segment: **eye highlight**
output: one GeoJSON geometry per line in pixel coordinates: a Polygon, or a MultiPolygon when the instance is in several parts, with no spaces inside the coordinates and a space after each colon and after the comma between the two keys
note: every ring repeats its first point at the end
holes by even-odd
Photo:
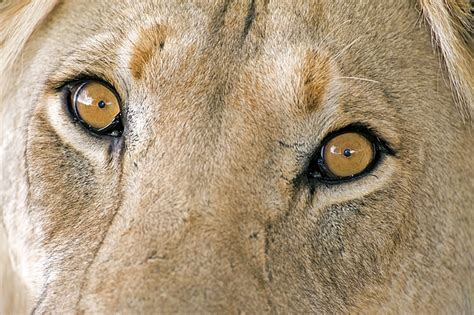
{"type": "Polygon", "coordinates": [[[323,182],[332,183],[344,182],[364,175],[372,170],[380,158],[382,153],[391,153],[391,150],[378,138],[365,129],[355,128],[346,128],[327,137],[323,141],[316,155],[311,163],[309,172],[311,177],[323,182]]]}
{"type": "Polygon", "coordinates": [[[77,83],[71,88],[70,93],[69,108],[75,120],[79,121],[84,127],[97,134],[102,135],[120,136],[123,131],[123,126],[121,120],[121,111],[119,99],[115,91],[101,82],[89,80],[77,83]]]}

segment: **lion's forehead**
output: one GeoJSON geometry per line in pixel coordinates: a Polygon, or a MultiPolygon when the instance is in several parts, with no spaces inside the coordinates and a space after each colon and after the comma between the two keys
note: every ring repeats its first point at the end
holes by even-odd
{"type": "MultiPolygon", "coordinates": [[[[66,15],[63,23],[67,25],[68,32],[58,31],[59,36],[70,43],[63,48],[63,54],[80,53],[79,49],[86,48],[83,55],[91,56],[91,50],[99,50],[98,59],[106,51],[115,54],[117,67],[128,70],[127,75],[136,80],[142,79],[149,71],[152,76],[163,66],[181,59],[192,64],[196,60],[223,71],[231,63],[240,65],[258,60],[274,59],[286,54],[295,57],[303,57],[307,50],[326,51],[342,62],[349,51],[356,51],[367,58],[365,65],[376,68],[375,60],[387,59],[386,51],[403,45],[408,46],[419,35],[408,29],[418,18],[408,1],[400,1],[387,7],[382,0],[371,3],[324,1],[235,1],[195,2],[187,4],[164,1],[148,3],[134,2],[118,5],[105,2],[92,6],[80,2],[68,3],[60,14],[66,15]],[[390,24],[391,28],[380,28],[381,24],[390,24]]],[[[359,67],[362,61],[352,57],[346,66],[349,70],[359,67]]],[[[282,59],[280,64],[284,66],[288,60],[282,59]]]]}
{"type": "MultiPolygon", "coordinates": [[[[92,7],[76,2],[67,4],[60,13],[66,16],[60,24],[66,24],[71,33],[66,35],[59,26],[56,32],[67,44],[62,47],[53,44],[51,49],[64,56],[59,60],[49,60],[54,64],[52,76],[56,76],[57,72],[68,73],[69,77],[86,69],[107,74],[105,78],[111,81],[126,81],[129,86],[147,87],[146,91],[153,95],[178,90],[177,86],[185,88],[189,98],[211,93],[225,93],[227,86],[231,84],[245,90],[252,90],[264,98],[277,98],[290,105],[296,94],[306,94],[298,86],[308,78],[315,78],[315,83],[307,87],[312,90],[305,92],[315,98],[321,98],[330,83],[337,79],[358,79],[384,84],[407,68],[413,67],[418,60],[416,55],[429,51],[429,35],[419,31],[402,32],[418,18],[408,2],[400,2],[386,7],[382,1],[368,4],[356,3],[349,5],[345,2],[279,1],[195,2],[187,4],[164,1],[149,3],[134,3],[115,5],[104,2],[92,7]],[[407,46],[414,49],[413,58],[402,56],[407,46]],[[391,24],[391,28],[380,28],[381,23],[391,24]],[[207,88],[219,84],[219,88],[207,88]],[[363,19],[367,14],[371,19],[363,19]]],[[[401,90],[412,83],[399,81],[401,90]]]]}

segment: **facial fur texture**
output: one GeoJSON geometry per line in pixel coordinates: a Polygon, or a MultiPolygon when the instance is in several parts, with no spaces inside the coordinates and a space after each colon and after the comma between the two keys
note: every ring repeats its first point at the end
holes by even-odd
{"type": "Polygon", "coordinates": [[[474,173],[472,28],[469,2],[460,0],[288,1],[97,1],[78,0],[61,2],[25,1],[0,4],[0,136],[1,140],[0,224],[0,314],[32,313],[364,313],[474,313],[474,173]],[[327,134],[353,124],[365,125],[391,146],[396,154],[385,154],[372,172],[358,180],[332,185],[315,182],[305,174],[311,158],[327,134]],[[98,137],[74,122],[64,103],[63,84],[85,77],[101,78],[115,88],[120,97],[125,130],[121,138],[98,137]]]}

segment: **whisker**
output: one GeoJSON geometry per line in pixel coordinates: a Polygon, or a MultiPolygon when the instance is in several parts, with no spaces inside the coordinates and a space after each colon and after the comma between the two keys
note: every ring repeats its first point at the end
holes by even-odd
{"type": "Polygon", "coordinates": [[[370,82],[378,84],[382,84],[378,81],[366,78],[357,77],[349,76],[350,77],[346,76],[341,76],[336,78],[341,79],[345,79],[358,80],[363,81],[370,82]]]}
{"type": "Polygon", "coordinates": [[[328,43],[328,38],[333,35],[337,32],[341,30],[343,26],[345,26],[351,22],[350,20],[346,20],[337,26],[339,27],[337,28],[336,28],[326,34],[320,41],[322,43],[328,43]]]}
{"type": "Polygon", "coordinates": [[[334,59],[337,60],[353,45],[357,42],[363,37],[361,36],[355,39],[351,42],[348,44],[343,48],[335,55],[334,54],[334,59]]]}

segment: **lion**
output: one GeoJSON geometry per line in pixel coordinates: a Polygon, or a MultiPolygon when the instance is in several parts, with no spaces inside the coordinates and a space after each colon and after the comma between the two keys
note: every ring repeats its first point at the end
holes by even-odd
{"type": "Polygon", "coordinates": [[[1,122],[0,251],[0,314],[217,313],[248,314],[281,313],[474,313],[474,175],[472,7],[468,0],[160,1],[61,1],[23,0],[0,2],[0,118],[1,122]]]}

